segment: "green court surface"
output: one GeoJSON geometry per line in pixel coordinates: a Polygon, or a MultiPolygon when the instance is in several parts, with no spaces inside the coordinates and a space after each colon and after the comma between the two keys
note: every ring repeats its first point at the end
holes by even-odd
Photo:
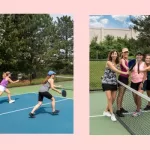
{"type": "Polygon", "coordinates": [[[101,91],[97,91],[99,92],[91,92],[90,95],[90,135],[130,135],[130,134],[119,122],[119,121],[114,122],[113,123],[109,117],[105,117],[103,116],[103,112],[105,109],[107,103],[105,93],[101,91]]]}

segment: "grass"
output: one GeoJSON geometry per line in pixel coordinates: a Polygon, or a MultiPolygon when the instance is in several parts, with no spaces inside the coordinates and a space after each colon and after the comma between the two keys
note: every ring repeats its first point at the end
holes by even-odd
{"type": "Polygon", "coordinates": [[[104,74],[105,67],[106,63],[106,61],[90,61],[90,90],[95,90],[102,89],[101,86],[101,76],[105,75],[104,74]]]}
{"type": "MultiPolygon", "coordinates": [[[[42,83],[45,78],[36,78],[38,79],[33,79],[30,84],[30,80],[21,80],[20,82],[13,84],[9,84],[8,86],[9,88],[14,87],[28,86],[31,85],[38,85],[42,83]]],[[[56,84],[58,82],[64,82],[65,84],[65,81],[73,81],[73,78],[71,75],[61,75],[59,76],[68,77],[72,77],[72,78],[56,78],[55,80],[56,84]]]]}

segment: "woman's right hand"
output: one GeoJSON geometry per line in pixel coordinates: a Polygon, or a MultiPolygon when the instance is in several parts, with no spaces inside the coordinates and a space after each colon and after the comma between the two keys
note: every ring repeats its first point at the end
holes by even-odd
{"type": "Polygon", "coordinates": [[[129,73],[129,71],[125,72],[123,72],[123,74],[128,75],[129,73]]]}
{"type": "Polygon", "coordinates": [[[62,94],[62,92],[60,91],[57,92],[60,94],[62,94]]]}

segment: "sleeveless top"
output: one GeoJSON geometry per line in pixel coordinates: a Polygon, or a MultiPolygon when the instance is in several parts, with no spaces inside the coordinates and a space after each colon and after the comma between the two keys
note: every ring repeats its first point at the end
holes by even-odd
{"type": "Polygon", "coordinates": [[[39,92],[48,92],[50,88],[50,84],[47,80],[47,83],[44,84],[40,87],[39,92]]]}
{"type": "MultiPolygon", "coordinates": [[[[144,73],[138,73],[138,63],[135,64],[137,65],[135,65],[131,74],[131,81],[134,83],[142,82],[143,81],[144,73]]],[[[139,70],[143,70],[144,66],[145,63],[143,61],[139,66],[139,70]]]]}
{"type": "Polygon", "coordinates": [[[7,87],[8,83],[9,82],[5,79],[3,79],[0,84],[1,86],[6,87],[7,87]]]}
{"type": "Polygon", "coordinates": [[[105,70],[102,82],[102,84],[106,84],[117,85],[117,78],[116,73],[107,67],[106,66],[105,70]]]}
{"type": "MultiPolygon", "coordinates": [[[[120,68],[122,72],[127,72],[127,69],[125,68],[124,67],[122,64],[120,64],[120,68]]],[[[129,75],[121,74],[119,75],[127,78],[129,77],[129,75]]],[[[125,64],[128,68],[128,63],[125,59],[125,64]]]]}

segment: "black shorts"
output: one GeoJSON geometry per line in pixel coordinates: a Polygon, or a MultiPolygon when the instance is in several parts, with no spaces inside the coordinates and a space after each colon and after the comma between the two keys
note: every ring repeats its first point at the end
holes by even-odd
{"type": "Polygon", "coordinates": [[[146,90],[150,90],[150,80],[147,80],[146,89],[146,90]]]}
{"type": "MultiPolygon", "coordinates": [[[[126,85],[130,84],[129,83],[129,79],[127,77],[121,76],[119,74],[118,80],[126,85]]],[[[118,85],[119,86],[120,86],[119,82],[118,85]]]]}
{"type": "Polygon", "coordinates": [[[51,99],[53,96],[48,92],[39,92],[38,99],[38,101],[43,101],[44,96],[45,97],[49,99],[51,99]]]}
{"type": "Polygon", "coordinates": [[[103,91],[117,91],[117,85],[106,84],[102,84],[103,91]]]}
{"type": "Polygon", "coordinates": [[[137,92],[139,89],[139,87],[142,82],[135,83],[131,82],[131,88],[135,89],[137,92]]]}

